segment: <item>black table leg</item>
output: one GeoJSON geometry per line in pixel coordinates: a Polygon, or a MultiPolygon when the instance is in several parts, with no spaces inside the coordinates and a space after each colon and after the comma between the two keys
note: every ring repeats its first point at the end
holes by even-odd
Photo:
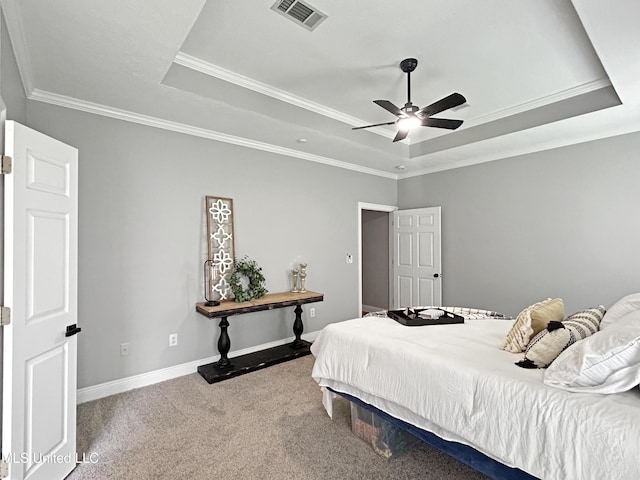
{"type": "Polygon", "coordinates": [[[227,355],[230,350],[230,339],[228,334],[227,329],[229,325],[227,317],[222,317],[219,325],[221,332],[218,341],[218,350],[220,354],[220,358],[218,362],[214,362],[218,368],[232,368],[233,366],[230,361],[227,355]]]}
{"type": "Polygon", "coordinates": [[[300,305],[296,305],[295,312],[296,315],[293,326],[293,331],[295,336],[295,340],[290,344],[291,347],[297,349],[304,347],[308,344],[302,341],[301,336],[303,332],[303,324],[301,315],[303,311],[300,305]]]}

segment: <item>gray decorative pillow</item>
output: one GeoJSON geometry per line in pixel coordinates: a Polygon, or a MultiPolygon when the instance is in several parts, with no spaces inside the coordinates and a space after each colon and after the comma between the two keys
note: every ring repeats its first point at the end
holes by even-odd
{"type": "Polygon", "coordinates": [[[524,358],[515,364],[524,368],[547,368],[561,352],[574,343],[595,333],[599,330],[599,326],[605,313],[605,309],[601,304],[600,306],[575,313],[563,321],[552,321],[548,323],[547,328],[535,335],[525,350],[524,358]]]}

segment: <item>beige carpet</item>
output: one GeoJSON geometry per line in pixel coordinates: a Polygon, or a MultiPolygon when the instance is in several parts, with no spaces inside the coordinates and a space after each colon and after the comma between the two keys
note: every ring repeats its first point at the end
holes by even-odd
{"type": "Polygon", "coordinates": [[[84,452],[87,463],[79,464],[68,478],[73,479],[255,479],[267,480],[274,479],[324,480],[339,479],[429,479],[446,480],[485,479],[483,475],[425,445],[421,445],[402,455],[388,460],[376,454],[370,446],[351,433],[349,404],[343,399],[336,400],[333,420],[329,419],[321,404],[320,390],[310,376],[314,357],[309,356],[211,385],[207,384],[197,373],[80,405],[78,409],[78,453],[84,452]]]}

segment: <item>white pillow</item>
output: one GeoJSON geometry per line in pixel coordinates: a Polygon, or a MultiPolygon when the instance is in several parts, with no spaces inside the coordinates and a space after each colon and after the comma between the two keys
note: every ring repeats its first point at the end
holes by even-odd
{"type": "Polygon", "coordinates": [[[640,293],[634,293],[626,296],[619,300],[612,306],[609,309],[606,313],[600,325],[601,330],[605,328],[626,315],[634,311],[640,310],[640,293]]]}
{"type": "Polygon", "coordinates": [[[624,392],[640,384],[640,309],[626,315],[595,334],[573,345],[560,354],[545,372],[544,379],[545,384],[572,392],[611,393],[624,392]]]}

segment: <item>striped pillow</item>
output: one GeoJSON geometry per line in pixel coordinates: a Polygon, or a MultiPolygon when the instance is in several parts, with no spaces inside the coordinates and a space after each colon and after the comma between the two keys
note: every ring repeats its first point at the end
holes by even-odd
{"type": "Polygon", "coordinates": [[[576,312],[562,322],[554,321],[549,322],[548,326],[533,338],[527,347],[523,360],[516,363],[519,367],[528,368],[547,368],[561,352],[574,343],[587,337],[597,332],[605,312],[604,306],[600,306],[576,312]]]}

